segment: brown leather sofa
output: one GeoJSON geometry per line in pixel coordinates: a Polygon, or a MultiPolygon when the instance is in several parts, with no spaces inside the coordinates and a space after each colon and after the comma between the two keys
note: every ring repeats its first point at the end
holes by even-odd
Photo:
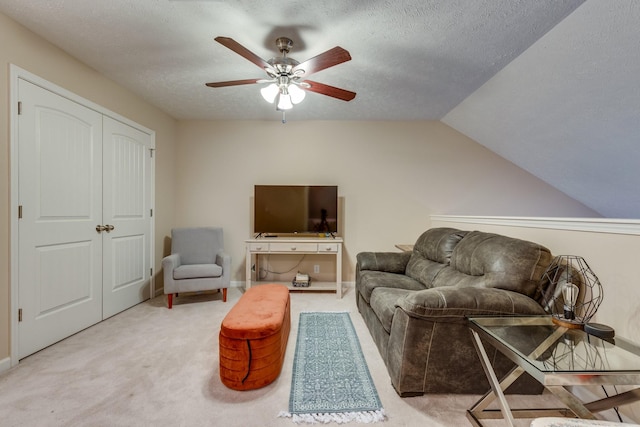
{"type": "MultiPolygon", "coordinates": [[[[490,387],[476,352],[467,323],[467,316],[483,316],[538,315],[546,313],[540,303],[540,279],[553,258],[550,251],[539,244],[495,234],[476,231],[463,231],[451,228],[435,228],[426,231],[417,239],[412,252],[362,252],[357,255],[356,274],[356,299],[358,308],[386,364],[393,386],[400,396],[420,395],[424,393],[452,393],[483,394],[490,387]]],[[[538,393],[541,389],[530,377],[524,375],[506,391],[513,393],[538,393]]],[[[495,349],[490,353],[497,376],[505,375],[515,365],[495,349]]]]}

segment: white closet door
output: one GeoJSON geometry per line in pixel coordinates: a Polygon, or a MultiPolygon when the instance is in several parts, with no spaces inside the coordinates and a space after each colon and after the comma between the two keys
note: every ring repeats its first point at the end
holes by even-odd
{"type": "Polygon", "coordinates": [[[150,294],[151,262],[150,246],[151,238],[151,181],[152,143],[151,136],[121,122],[105,116],[104,121],[103,144],[104,192],[103,223],[113,230],[101,233],[103,237],[104,271],[103,294],[104,319],[149,298],[150,294]]]}
{"type": "Polygon", "coordinates": [[[19,306],[22,312],[22,320],[19,324],[19,359],[102,320],[102,236],[96,230],[96,225],[102,224],[102,115],[88,108],[20,79],[18,83],[18,93],[22,106],[19,121],[19,204],[22,208],[22,217],[19,221],[19,306]]]}

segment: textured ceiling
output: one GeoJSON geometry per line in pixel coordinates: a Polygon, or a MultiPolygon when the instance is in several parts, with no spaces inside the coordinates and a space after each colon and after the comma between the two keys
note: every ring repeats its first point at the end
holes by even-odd
{"type": "Polygon", "coordinates": [[[259,84],[212,89],[204,86],[205,82],[257,78],[266,76],[257,66],[212,40],[217,36],[231,37],[265,60],[278,54],[274,42],[278,36],[289,36],[295,43],[289,55],[300,62],[339,45],[350,52],[353,60],[314,74],[310,79],[356,92],[355,100],[346,102],[313,93],[286,115],[288,120],[441,120],[607,217],[640,218],[638,138],[640,134],[638,67],[640,2],[629,0],[441,0],[375,0],[364,2],[333,0],[274,1],[254,0],[225,1],[189,0],[0,0],[0,11],[178,119],[239,119],[280,120],[280,115],[259,96],[259,84]]]}
{"type": "Polygon", "coordinates": [[[118,0],[101,1],[73,0],[0,0],[0,10],[77,58],[179,119],[279,119],[279,113],[261,98],[258,85],[211,89],[204,86],[205,82],[267,77],[260,68],[214,41],[215,36],[231,37],[265,60],[279,54],[274,42],[278,36],[287,36],[295,42],[290,57],[303,61],[339,45],[350,52],[353,60],[313,75],[312,80],[357,92],[357,98],[349,103],[317,94],[309,94],[304,102],[287,114],[289,120],[372,120],[439,119],[525,50],[580,4],[580,0],[402,0],[353,1],[335,0],[272,1],[118,0]]]}

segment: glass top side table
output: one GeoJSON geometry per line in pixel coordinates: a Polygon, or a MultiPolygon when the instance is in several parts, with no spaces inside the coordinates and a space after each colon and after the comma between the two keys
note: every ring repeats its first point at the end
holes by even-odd
{"type": "Polygon", "coordinates": [[[528,317],[469,317],[469,324],[477,351],[492,389],[467,412],[468,419],[476,426],[481,426],[481,419],[497,418],[501,415],[513,427],[515,418],[533,418],[541,416],[563,416],[596,419],[594,413],[640,399],[640,389],[636,389],[593,402],[585,404],[564,386],[607,385],[640,385],[640,346],[628,340],[618,337],[606,340],[590,335],[579,329],[570,329],[553,323],[550,316],[532,316],[528,317]],[[567,407],[550,409],[546,408],[522,410],[511,410],[504,395],[504,390],[525,372],[528,373],[559,399],[567,407]],[[496,377],[483,344],[482,339],[491,344],[516,364],[516,368],[500,381],[496,377]],[[497,398],[500,411],[486,409],[497,398]]]}

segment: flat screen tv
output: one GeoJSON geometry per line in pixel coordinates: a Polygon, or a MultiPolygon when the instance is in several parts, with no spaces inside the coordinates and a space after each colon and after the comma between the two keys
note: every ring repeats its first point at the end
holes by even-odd
{"type": "Polygon", "coordinates": [[[337,186],[301,185],[255,185],[254,192],[254,232],[260,234],[287,234],[300,233],[309,234],[326,233],[335,234],[338,230],[338,196],[337,186]]]}

